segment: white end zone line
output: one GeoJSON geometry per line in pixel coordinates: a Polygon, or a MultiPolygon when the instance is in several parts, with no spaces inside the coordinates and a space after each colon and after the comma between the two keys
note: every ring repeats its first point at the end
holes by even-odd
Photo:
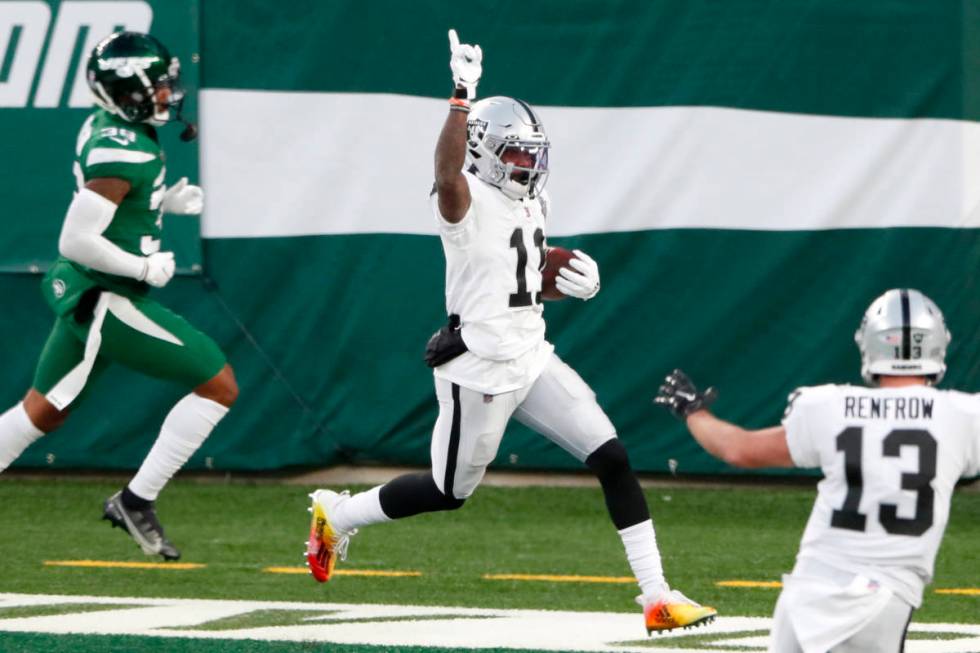
{"type": "MultiPolygon", "coordinates": [[[[758,617],[721,617],[707,627],[677,631],[647,639],[640,614],[527,610],[289,602],[163,599],[112,597],[0,594],[0,618],[6,608],[63,604],[125,604],[130,607],[72,614],[67,607],[64,614],[0,619],[0,632],[31,632],[61,634],[131,635],[235,640],[306,641],[385,646],[423,646],[455,649],[506,648],[545,651],[585,651],[635,653],[689,653],[698,650],[715,653],[738,653],[725,647],[764,651],[765,640],[757,631],[770,629],[771,619],[758,617]],[[324,616],[296,617],[300,624],[223,630],[191,630],[205,623],[234,616],[242,616],[257,610],[273,610],[306,612],[323,610],[324,616]],[[670,643],[691,635],[716,636],[701,649],[671,647],[670,643]],[[647,646],[635,644],[646,639],[647,646]]],[[[967,653],[980,650],[980,625],[912,624],[911,633],[962,633],[960,640],[918,639],[908,641],[906,653],[967,653]]]]}

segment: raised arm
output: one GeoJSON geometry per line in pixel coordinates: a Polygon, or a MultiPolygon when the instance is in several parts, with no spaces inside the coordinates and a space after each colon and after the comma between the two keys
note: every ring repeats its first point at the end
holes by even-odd
{"type": "Polygon", "coordinates": [[[477,86],[482,72],[482,51],[479,46],[460,44],[456,31],[452,28],[449,32],[451,56],[450,67],[453,74],[454,92],[450,102],[450,110],[438,139],[435,154],[435,179],[440,213],[448,222],[455,223],[464,217],[469,208],[471,200],[468,184],[461,171],[465,162],[467,134],[467,117],[470,110],[470,101],[475,99],[477,86]]]}
{"type": "Polygon", "coordinates": [[[711,454],[731,465],[742,468],[781,467],[793,467],[794,463],[790,455],[784,426],[776,426],[758,430],[747,430],[735,424],[719,419],[707,409],[718,395],[713,387],[701,392],[681,370],[674,370],[666,379],[654,401],[685,422],[690,432],[700,445],[711,454]]]}
{"type": "Polygon", "coordinates": [[[437,143],[435,154],[435,181],[440,213],[447,222],[456,223],[464,217],[469,208],[471,200],[468,184],[462,172],[462,168],[465,160],[467,132],[467,120],[468,108],[464,111],[456,104],[451,106],[437,143]]]}

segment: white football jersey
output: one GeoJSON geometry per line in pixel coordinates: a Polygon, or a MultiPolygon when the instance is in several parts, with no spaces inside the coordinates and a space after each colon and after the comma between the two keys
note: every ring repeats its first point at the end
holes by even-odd
{"type": "Polygon", "coordinates": [[[431,204],[438,223],[446,260],[446,310],[460,316],[463,339],[470,351],[434,370],[436,376],[487,394],[507,392],[531,384],[544,367],[553,349],[545,340],[545,326],[541,296],[543,263],[545,258],[545,204],[540,198],[511,200],[498,190],[465,171],[472,202],[465,216],[456,224],[449,223],[440,215],[437,195],[432,195],[431,204]]]}
{"type": "Polygon", "coordinates": [[[851,386],[826,385],[800,389],[791,395],[783,423],[791,456],[797,467],[821,467],[825,476],[818,486],[818,495],[802,539],[799,555],[869,576],[889,586],[913,606],[921,605],[923,586],[931,581],[935,558],[947,523],[954,486],[960,478],[980,474],[980,396],[916,385],[899,388],[870,388],[851,386]]]}

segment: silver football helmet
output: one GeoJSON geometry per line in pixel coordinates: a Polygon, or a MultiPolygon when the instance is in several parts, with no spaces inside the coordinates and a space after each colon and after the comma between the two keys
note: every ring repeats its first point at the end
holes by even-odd
{"type": "Polygon", "coordinates": [[[544,187],[548,174],[548,153],[550,146],[540,118],[528,104],[518,99],[499,96],[484,99],[474,104],[468,118],[467,167],[473,168],[477,177],[489,184],[498,188],[508,197],[515,200],[525,197],[536,198],[544,187]],[[512,160],[506,163],[503,159],[506,153],[516,151],[519,155],[506,157],[510,159],[523,159],[524,165],[518,165],[512,160]]]}
{"type": "Polygon", "coordinates": [[[931,378],[933,383],[938,383],[946,372],[945,355],[951,336],[945,324],[942,313],[935,303],[918,290],[910,289],[892,289],[875,299],[867,310],[854,337],[862,356],[862,376],[869,385],[876,385],[878,375],[909,376],[925,376],[931,378]]]}

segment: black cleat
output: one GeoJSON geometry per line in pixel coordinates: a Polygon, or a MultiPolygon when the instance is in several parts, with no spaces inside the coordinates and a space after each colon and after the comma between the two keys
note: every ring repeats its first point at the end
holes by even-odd
{"type": "Polygon", "coordinates": [[[125,530],[136,542],[146,555],[159,555],[169,561],[180,559],[180,553],[166,537],[152,505],[144,510],[134,510],[126,508],[123,504],[120,490],[105,501],[103,519],[110,521],[113,527],[119,527],[125,530]]]}

